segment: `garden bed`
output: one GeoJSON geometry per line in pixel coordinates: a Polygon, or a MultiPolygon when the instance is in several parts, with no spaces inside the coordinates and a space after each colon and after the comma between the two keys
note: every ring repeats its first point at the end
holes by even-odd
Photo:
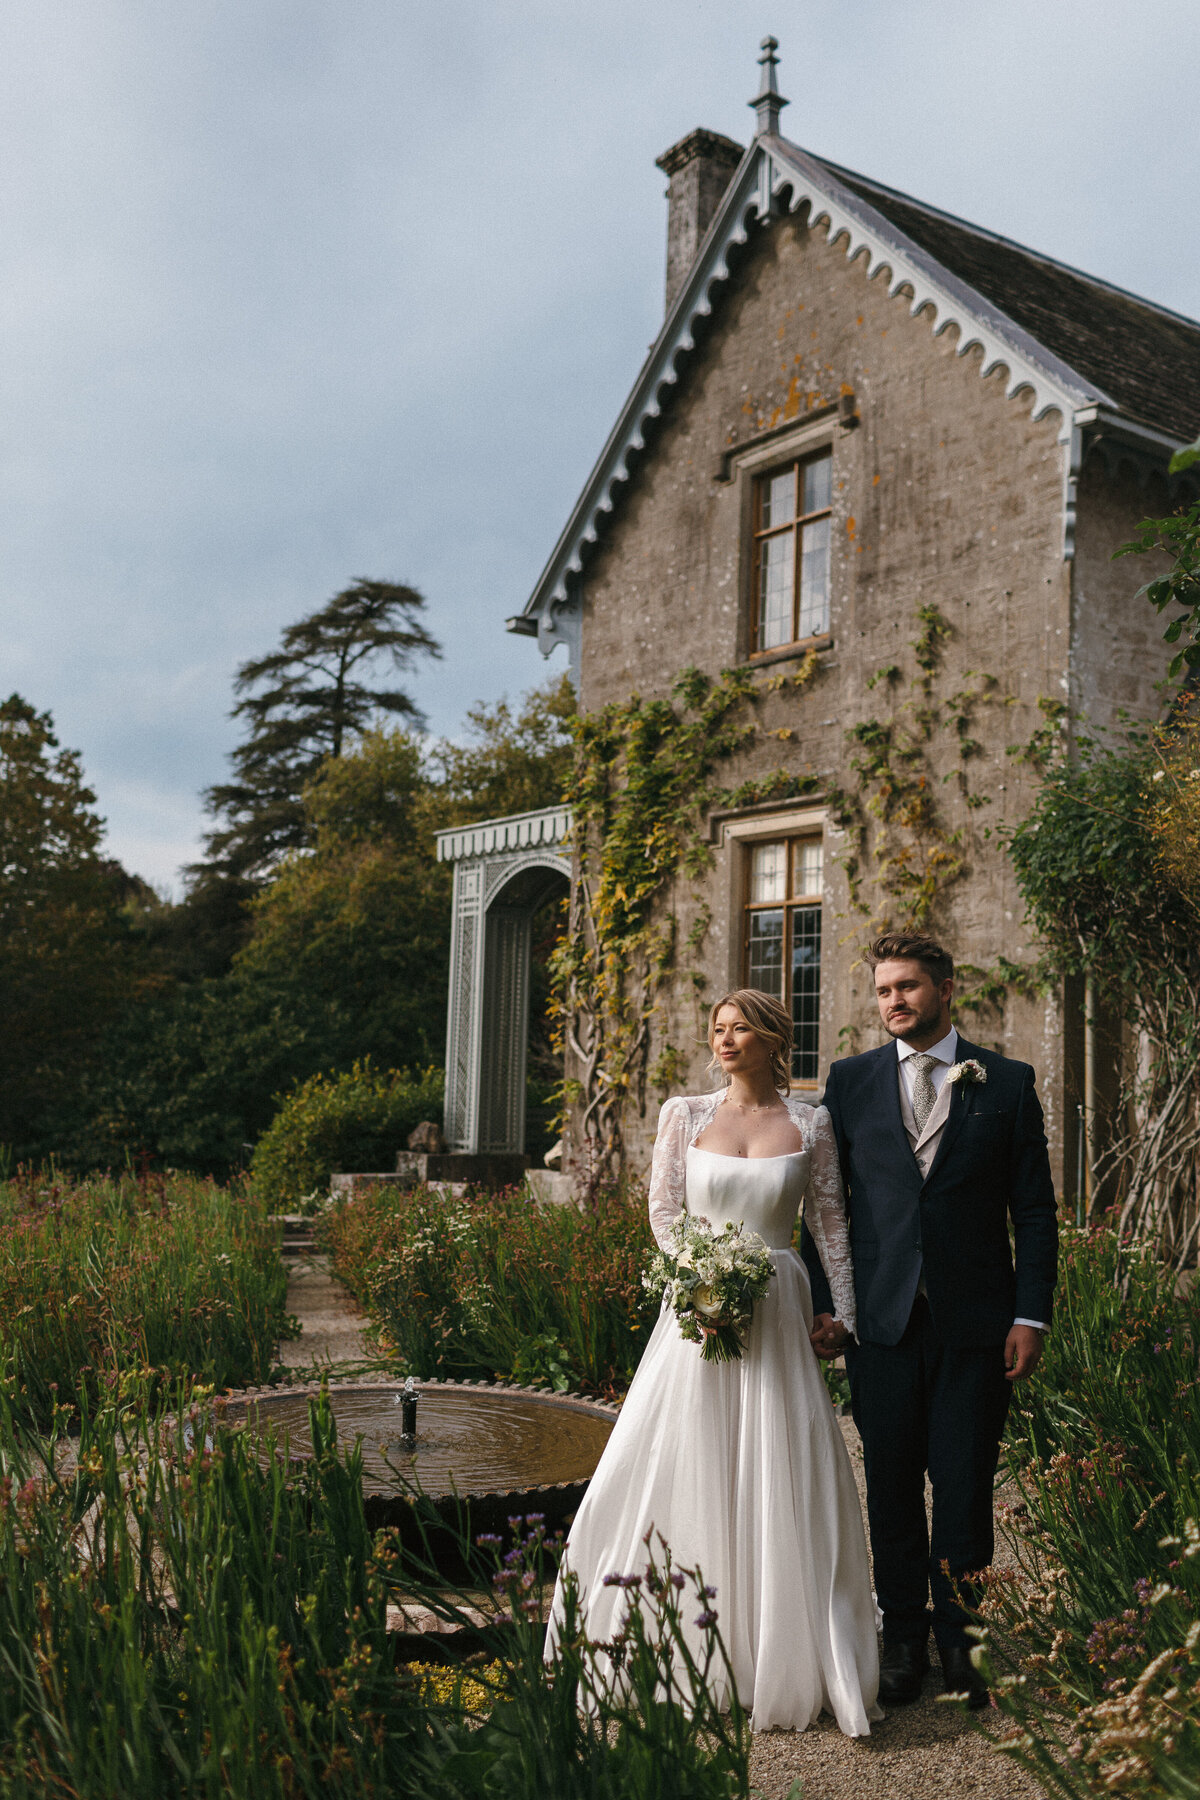
{"type": "Polygon", "coordinates": [[[1064,1232],[1060,1292],[1042,1366],[1014,1398],[1007,1440],[1008,1463],[1022,1495],[1007,1524],[1022,1567],[1016,1577],[993,1580],[985,1608],[998,1701],[1013,1721],[1010,1753],[1062,1800],[1104,1795],[1194,1797],[1200,1785],[1200,1292],[1177,1293],[1176,1276],[1144,1250],[1101,1230],[1064,1232]]]}
{"type": "Polygon", "coordinates": [[[431,1187],[369,1189],[334,1204],[320,1221],[319,1234],[331,1253],[333,1271],[372,1317],[382,1351],[402,1370],[422,1378],[493,1379],[615,1399],[625,1392],[660,1309],[642,1289],[641,1276],[653,1249],[642,1193],[613,1189],[594,1211],[538,1206],[525,1186],[490,1193],[445,1194],[431,1187]]]}
{"type": "Polygon", "coordinates": [[[14,1408],[27,1421],[47,1425],[57,1404],[92,1408],[130,1377],[169,1384],[198,1382],[220,1388],[263,1382],[271,1370],[278,1341],[289,1334],[286,1275],[265,1209],[244,1187],[225,1187],[183,1175],[68,1180],[53,1174],[27,1172],[0,1185],[0,1357],[14,1408]]]}

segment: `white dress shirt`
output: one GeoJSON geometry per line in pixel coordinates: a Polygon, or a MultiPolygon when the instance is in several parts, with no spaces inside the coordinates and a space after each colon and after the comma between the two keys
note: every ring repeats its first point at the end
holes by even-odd
{"type": "MultiPolygon", "coordinates": [[[[950,1066],[957,1060],[958,1031],[952,1026],[948,1034],[937,1043],[929,1047],[925,1054],[937,1059],[929,1072],[935,1091],[935,1100],[940,1094],[950,1066]]],[[[910,1105],[912,1104],[915,1072],[910,1065],[910,1059],[919,1052],[914,1047],[897,1038],[899,1067],[910,1105]]],[[[1032,1327],[1042,1332],[1048,1331],[1048,1325],[1043,1322],[1018,1317],[1012,1322],[1032,1327]]],[[[923,1276],[919,1291],[924,1291],[923,1276]]]]}
{"type": "MultiPolygon", "coordinates": [[[[949,1068],[957,1059],[958,1034],[953,1025],[948,1034],[936,1044],[931,1047],[924,1053],[936,1059],[935,1067],[929,1071],[935,1093],[935,1099],[939,1096],[949,1068]]],[[[909,1059],[919,1052],[902,1040],[896,1039],[901,1071],[910,1105],[912,1104],[915,1073],[911,1067],[909,1059]]]]}

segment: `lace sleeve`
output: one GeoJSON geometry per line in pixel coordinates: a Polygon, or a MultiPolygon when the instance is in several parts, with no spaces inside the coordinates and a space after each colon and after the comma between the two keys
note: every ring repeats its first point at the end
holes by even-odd
{"type": "Polygon", "coordinates": [[[852,1335],[856,1330],[856,1300],[845,1203],[836,1142],[830,1115],[823,1105],[813,1113],[809,1185],[805,1197],[805,1220],[814,1242],[832,1294],[837,1318],[852,1335]]]}
{"type": "Polygon", "coordinates": [[[665,1102],[660,1113],[657,1136],[654,1144],[649,1192],[649,1218],[652,1232],[660,1248],[665,1248],[668,1233],[673,1223],[685,1209],[686,1157],[690,1126],[689,1110],[684,1098],[676,1097],[665,1102]]]}

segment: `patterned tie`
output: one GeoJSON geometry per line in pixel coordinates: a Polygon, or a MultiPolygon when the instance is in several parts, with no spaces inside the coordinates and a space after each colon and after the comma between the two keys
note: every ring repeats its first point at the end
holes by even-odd
{"type": "Polygon", "coordinates": [[[923,1131],[936,1100],[936,1093],[931,1072],[938,1059],[926,1053],[918,1053],[908,1059],[914,1074],[912,1094],[912,1107],[919,1137],[923,1131]]]}

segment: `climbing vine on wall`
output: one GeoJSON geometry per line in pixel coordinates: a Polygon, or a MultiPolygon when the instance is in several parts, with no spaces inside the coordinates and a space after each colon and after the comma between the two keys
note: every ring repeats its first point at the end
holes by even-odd
{"type": "MultiPolygon", "coordinates": [[[[692,667],[677,676],[670,699],[644,700],[636,694],[577,720],[577,757],[567,799],[573,808],[576,872],[568,927],[554,957],[557,1023],[572,1064],[564,1099],[574,1107],[589,1179],[595,1183],[618,1170],[622,1152],[622,1113],[630,1100],[644,1110],[647,1081],[664,1088],[674,1085],[687,1059],[667,1043],[651,1068],[649,1057],[651,1026],[662,981],[678,967],[675,918],[655,903],[678,877],[699,882],[712,867],[712,852],[699,827],[712,806],[739,806],[814,788],[815,776],[779,773],[727,790],[713,785],[714,769],[744,747],[760,728],[748,714],[763,693],[802,688],[814,678],[819,664],[811,653],[790,672],[761,679],[746,666],[726,671],[716,682],[692,667]]],[[[695,920],[682,948],[693,955],[699,951],[712,914],[697,892],[695,920]]]]}
{"type": "MultiPolygon", "coordinates": [[[[571,1063],[563,1099],[574,1112],[576,1144],[593,1185],[621,1168],[623,1112],[630,1100],[643,1112],[648,1084],[665,1090],[678,1085],[690,1058],[666,1041],[650,1060],[651,1036],[663,982],[691,980],[701,1001],[705,977],[679,964],[699,953],[712,916],[701,889],[693,890],[694,922],[682,946],[677,942],[674,910],[660,902],[677,878],[700,883],[712,867],[713,852],[700,827],[712,807],[736,809],[823,789],[848,842],[840,861],[848,879],[851,911],[867,929],[935,927],[940,900],[966,873],[978,814],[991,800],[971,777],[984,749],[975,731],[980,710],[1001,700],[995,676],[969,670],[955,692],[936,692],[952,624],[934,604],[916,609],[910,676],[897,663],[880,668],[869,685],[889,701],[886,717],[862,720],[848,730],[852,782],[840,788],[814,774],[780,769],[734,786],[718,787],[714,772],[756,737],[793,738],[792,726],[766,731],[749,714],[765,693],[805,688],[820,671],[812,651],[789,671],[765,675],[745,667],[726,671],[716,682],[691,667],[678,676],[669,699],[644,700],[636,694],[577,720],[574,774],[566,797],[573,809],[576,870],[568,928],[553,957],[556,1023],[571,1063]],[[947,760],[934,743],[948,733],[957,749],[951,768],[939,775],[947,760]],[[949,822],[948,785],[961,802],[965,823],[949,822]]],[[[1016,966],[972,971],[977,1004],[999,1005],[1016,966]]]]}
{"type": "Polygon", "coordinates": [[[963,825],[949,825],[940,789],[951,782],[970,813],[989,804],[991,797],[971,786],[970,765],[984,749],[974,732],[977,711],[996,698],[997,678],[981,671],[968,671],[960,688],[940,699],[934,687],[953,626],[934,604],[925,604],[916,609],[917,636],[910,643],[917,672],[910,682],[899,665],[889,664],[878,670],[867,684],[893,697],[890,717],[864,719],[848,729],[854,784],[833,795],[835,820],[849,835],[848,848],[840,859],[848,879],[852,911],[871,921],[872,929],[930,929],[939,899],[966,873],[969,835],[963,825]],[[949,732],[957,747],[955,765],[939,778],[934,767],[934,740],[949,732]],[[897,698],[906,686],[908,698],[897,698]]]}

